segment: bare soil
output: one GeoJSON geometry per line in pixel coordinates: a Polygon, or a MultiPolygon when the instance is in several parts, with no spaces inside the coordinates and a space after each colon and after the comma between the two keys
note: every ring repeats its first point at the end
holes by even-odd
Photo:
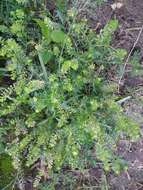
{"type": "MultiPolygon", "coordinates": [[[[99,30],[111,19],[116,18],[119,22],[119,26],[114,36],[113,43],[116,47],[121,47],[126,49],[130,51],[134,43],[143,24],[143,1],[141,0],[116,0],[114,1],[108,0],[108,2],[99,7],[95,10],[88,17],[88,13],[87,12],[87,17],[89,21],[89,23],[92,28],[96,28],[99,30]],[[118,2],[122,2],[122,7],[120,8],[116,8],[114,11],[111,6],[111,5],[118,2]]],[[[138,42],[136,48],[140,51],[140,55],[142,59],[143,53],[143,35],[142,33],[140,39],[138,42]]]]}

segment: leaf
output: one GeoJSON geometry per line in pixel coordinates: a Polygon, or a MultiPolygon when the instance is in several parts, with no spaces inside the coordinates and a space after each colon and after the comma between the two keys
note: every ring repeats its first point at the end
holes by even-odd
{"type": "Polygon", "coordinates": [[[127,54],[127,51],[125,49],[121,49],[120,48],[116,49],[116,50],[115,54],[117,58],[118,56],[121,60],[124,59],[127,54]]]}
{"type": "Polygon", "coordinates": [[[71,62],[69,61],[65,61],[62,66],[61,72],[64,73],[65,73],[69,70],[71,66],[71,62]]]}
{"type": "Polygon", "coordinates": [[[65,73],[72,68],[73,70],[77,70],[78,68],[78,62],[75,58],[75,61],[74,59],[72,60],[68,60],[63,63],[61,71],[63,73],[65,73]]]}
{"type": "Polygon", "coordinates": [[[94,99],[90,101],[91,107],[93,111],[96,111],[98,107],[98,103],[97,100],[94,99]]]}
{"type": "Polygon", "coordinates": [[[61,11],[65,10],[66,6],[65,5],[66,3],[65,2],[67,1],[63,0],[56,0],[56,4],[57,8],[61,11]]]}
{"type": "Polygon", "coordinates": [[[112,37],[112,33],[117,29],[118,25],[118,21],[116,20],[110,20],[106,25],[103,30],[102,29],[100,35],[98,35],[96,41],[97,39],[97,44],[99,45],[108,46],[110,43],[112,38],[110,37],[112,37]]]}
{"type": "Polygon", "coordinates": [[[105,26],[105,31],[107,29],[111,32],[113,32],[117,29],[118,25],[118,20],[117,20],[113,19],[115,20],[110,20],[108,24],[105,26]]]}
{"type": "MultiPolygon", "coordinates": [[[[42,68],[45,79],[46,81],[48,78],[47,71],[45,65],[43,61],[43,59],[41,55],[40,51],[38,51],[38,55],[41,66],[41,68],[42,68]]],[[[37,48],[37,50],[38,50],[38,49],[37,48]]]]}
{"type": "Polygon", "coordinates": [[[59,30],[54,30],[51,35],[51,37],[53,41],[54,42],[59,43],[63,43],[65,41],[66,35],[63,31],[59,30]]]}
{"type": "Polygon", "coordinates": [[[16,36],[22,37],[22,36],[24,33],[24,27],[22,22],[21,21],[17,21],[15,22],[14,22],[10,28],[10,29],[12,33],[18,35],[16,36]]]}
{"type": "Polygon", "coordinates": [[[41,29],[42,34],[45,39],[47,39],[50,44],[51,41],[51,31],[49,27],[48,28],[48,24],[47,26],[44,21],[39,19],[34,19],[35,22],[36,20],[36,22],[39,26],[41,29]]]}
{"type": "Polygon", "coordinates": [[[25,92],[28,94],[37,90],[44,88],[44,83],[45,85],[44,81],[36,80],[31,80],[27,85],[25,88],[25,92]]]}
{"type": "Polygon", "coordinates": [[[0,32],[5,33],[9,33],[9,28],[8,27],[4,25],[0,25],[0,32]]]}
{"type": "Polygon", "coordinates": [[[39,53],[42,59],[44,64],[45,64],[49,63],[47,62],[50,61],[51,57],[52,59],[53,54],[51,50],[42,50],[40,51],[39,52],[39,53]]]}
{"type": "Polygon", "coordinates": [[[77,70],[78,68],[78,61],[75,59],[71,61],[71,67],[73,70],[77,70]]]}
{"type": "Polygon", "coordinates": [[[0,154],[4,152],[5,148],[4,149],[4,144],[0,142],[0,154]]]}
{"type": "Polygon", "coordinates": [[[34,97],[33,99],[34,107],[36,113],[40,113],[43,109],[47,107],[46,100],[44,94],[42,97],[42,95],[38,97],[34,97]]]}

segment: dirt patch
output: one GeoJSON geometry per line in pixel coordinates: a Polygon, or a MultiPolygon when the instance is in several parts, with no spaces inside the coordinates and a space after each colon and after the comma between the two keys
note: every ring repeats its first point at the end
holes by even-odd
{"type": "MultiPolygon", "coordinates": [[[[135,42],[143,24],[143,11],[142,13],[143,7],[143,1],[141,0],[127,0],[123,2],[123,7],[120,9],[116,9],[114,15],[119,21],[119,28],[115,35],[115,37],[114,41],[116,46],[125,48],[126,49],[129,51],[130,51],[132,47],[135,42]]],[[[136,51],[137,49],[140,53],[141,58],[142,60],[143,54],[143,33],[142,33],[138,42],[135,48],[136,51]]]]}
{"type": "MultiPolygon", "coordinates": [[[[143,24],[143,1],[141,0],[122,0],[118,1],[109,1],[96,9],[93,15],[93,12],[90,14],[87,13],[87,18],[88,16],[89,23],[92,28],[98,28],[99,31],[111,18],[116,18],[119,22],[119,26],[114,36],[113,43],[116,47],[121,47],[126,49],[130,51],[134,43],[143,24]],[[111,6],[111,5],[116,2],[121,2],[123,7],[119,8],[115,8],[114,11],[111,6]]],[[[140,51],[140,55],[142,59],[143,56],[143,34],[142,34],[136,46],[136,49],[140,51]]]]}
{"type": "Polygon", "coordinates": [[[118,176],[111,175],[109,179],[109,182],[111,186],[111,189],[116,190],[138,190],[138,189],[142,190],[143,188],[143,140],[140,140],[140,141],[132,143],[128,141],[121,141],[119,145],[119,149],[120,155],[128,161],[129,167],[127,172],[123,172],[118,176]]]}

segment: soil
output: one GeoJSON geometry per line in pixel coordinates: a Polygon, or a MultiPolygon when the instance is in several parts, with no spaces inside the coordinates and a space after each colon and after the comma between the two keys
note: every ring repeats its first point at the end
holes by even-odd
{"type": "MultiPolygon", "coordinates": [[[[143,1],[141,0],[119,0],[114,1],[108,0],[108,2],[99,7],[93,12],[88,17],[88,13],[87,12],[87,17],[89,21],[89,23],[92,28],[97,28],[99,31],[110,19],[114,18],[118,20],[119,21],[119,25],[118,29],[115,33],[113,41],[114,46],[124,48],[128,50],[128,52],[130,51],[132,47],[135,42],[139,32],[143,24],[143,1]],[[122,3],[122,7],[120,8],[116,8],[114,11],[111,6],[112,5],[117,2],[121,2],[122,3]]],[[[143,32],[135,48],[135,50],[139,50],[141,58],[143,57],[143,32]]]]}

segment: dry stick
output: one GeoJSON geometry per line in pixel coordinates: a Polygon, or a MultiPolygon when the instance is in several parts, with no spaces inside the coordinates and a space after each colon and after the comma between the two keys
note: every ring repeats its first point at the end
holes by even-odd
{"type": "Polygon", "coordinates": [[[131,28],[127,28],[126,31],[130,31],[141,30],[141,27],[135,27],[131,28]]]}
{"type": "Polygon", "coordinates": [[[124,75],[126,68],[127,65],[131,55],[132,55],[132,53],[138,42],[140,38],[143,31],[143,24],[142,26],[137,37],[136,41],[135,41],[133,46],[130,52],[129,53],[124,65],[122,74],[119,80],[118,85],[118,93],[120,90],[120,86],[122,79],[124,76],[124,75]]]}

